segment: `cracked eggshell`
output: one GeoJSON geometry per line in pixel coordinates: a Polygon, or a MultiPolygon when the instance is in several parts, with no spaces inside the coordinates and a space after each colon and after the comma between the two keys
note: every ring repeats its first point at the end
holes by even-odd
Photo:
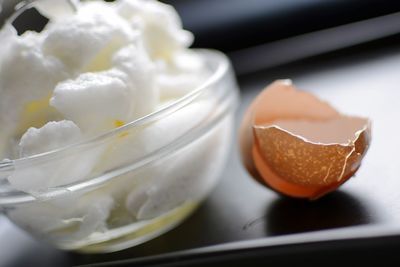
{"type": "Polygon", "coordinates": [[[240,131],[240,140],[242,160],[249,173],[261,183],[285,195],[301,198],[316,199],[335,189],[346,181],[356,172],[360,165],[361,161],[368,149],[370,141],[370,122],[367,118],[345,116],[340,114],[328,104],[307,93],[299,91],[293,86],[289,80],[279,80],[269,86],[252,102],[243,119],[240,131]]]}

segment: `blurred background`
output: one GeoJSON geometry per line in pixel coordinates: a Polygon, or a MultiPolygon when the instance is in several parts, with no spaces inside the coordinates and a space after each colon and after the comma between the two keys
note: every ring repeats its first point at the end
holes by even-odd
{"type": "MultiPolygon", "coordinates": [[[[211,48],[217,49],[227,53],[233,62],[237,75],[247,74],[306,58],[341,49],[397,35],[400,31],[400,1],[386,0],[248,0],[163,0],[163,2],[173,5],[177,10],[182,19],[183,26],[194,33],[195,37],[194,47],[211,48]]],[[[45,24],[45,20],[33,10],[22,15],[15,23],[16,27],[22,31],[29,29],[40,29],[45,24]]],[[[12,0],[3,0],[2,20],[11,14],[15,5],[22,1],[12,0]]]]}
{"type": "Polygon", "coordinates": [[[166,2],[175,6],[182,18],[184,27],[193,32],[196,37],[194,47],[209,47],[221,50],[229,54],[232,59],[238,74],[245,74],[286,63],[296,60],[390,36],[400,32],[400,13],[374,20],[370,19],[395,13],[400,11],[400,1],[380,0],[282,0],[278,1],[268,0],[214,0],[171,0],[166,2]]]}

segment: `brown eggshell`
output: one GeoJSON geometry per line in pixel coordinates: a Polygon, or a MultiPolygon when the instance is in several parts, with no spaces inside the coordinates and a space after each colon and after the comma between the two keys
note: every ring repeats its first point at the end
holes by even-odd
{"type": "Polygon", "coordinates": [[[267,87],[252,103],[244,116],[240,130],[240,142],[242,159],[245,166],[251,175],[260,182],[281,193],[293,197],[315,199],[337,188],[356,172],[368,148],[370,140],[370,123],[368,119],[341,115],[333,107],[310,94],[299,91],[293,86],[289,80],[279,80],[267,87]]]}

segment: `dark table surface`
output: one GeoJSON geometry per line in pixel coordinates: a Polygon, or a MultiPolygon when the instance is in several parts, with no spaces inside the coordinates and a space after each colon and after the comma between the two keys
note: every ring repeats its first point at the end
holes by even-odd
{"type": "Polygon", "coordinates": [[[373,137],[371,147],[357,175],[337,191],[316,202],[298,201],[283,198],[261,186],[251,179],[240,164],[236,146],[233,146],[231,157],[220,183],[212,194],[198,210],[180,226],[164,235],[146,243],[130,249],[109,254],[89,255],[60,251],[38,241],[33,240],[26,234],[9,223],[6,218],[0,217],[0,266],[68,266],[138,258],[191,249],[202,248],[217,245],[216,249],[227,244],[253,246],[252,240],[263,246],[272,246],[285,243],[306,243],[311,240],[330,239],[345,239],[365,228],[372,227],[370,233],[378,236],[391,228],[390,235],[400,234],[396,227],[400,224],[400,160],[399,156],[400,142],[399,134],[400,128],[399,118],[400,114],[400,47],[399,36],[382,42],[360,46],[347,50],[305,60],[257,73],[241,78],[242,100],[237,116],[239,121],[244,109],[259,91],[266,85],[276,79],[283,78],[291,78],[298,87],[309,91],[330,102],[342,112],[370,117],[373,121],[373,137]],[[245,243],[231,243],[240,241],[245,243]]]}

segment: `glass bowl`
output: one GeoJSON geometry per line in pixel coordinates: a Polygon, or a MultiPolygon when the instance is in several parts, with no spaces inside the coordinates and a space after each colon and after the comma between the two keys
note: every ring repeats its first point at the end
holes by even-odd
{"type": "Polygon", "coordinates": [[[94,253],[111,252],[139,244],[155,237],[176,226],[191,213],[210,192],[217,182],[226,161],[231,144],[234,112],[238,101],[238,88],[229,62],[225,55],[216,51],[208,50],[195,50],[204,57],[211,74],[202,85],[183,97],[162,107],[158,111],[84,142],[38,155],[0,163],[0,210],[14,223],[39,239],[47,241],[62,249],[73,250],[94,253]],[[33,189],[25,193],[24,186],[33,189]],[[69,181],[60,185],[60,181],[69,181]]]}

